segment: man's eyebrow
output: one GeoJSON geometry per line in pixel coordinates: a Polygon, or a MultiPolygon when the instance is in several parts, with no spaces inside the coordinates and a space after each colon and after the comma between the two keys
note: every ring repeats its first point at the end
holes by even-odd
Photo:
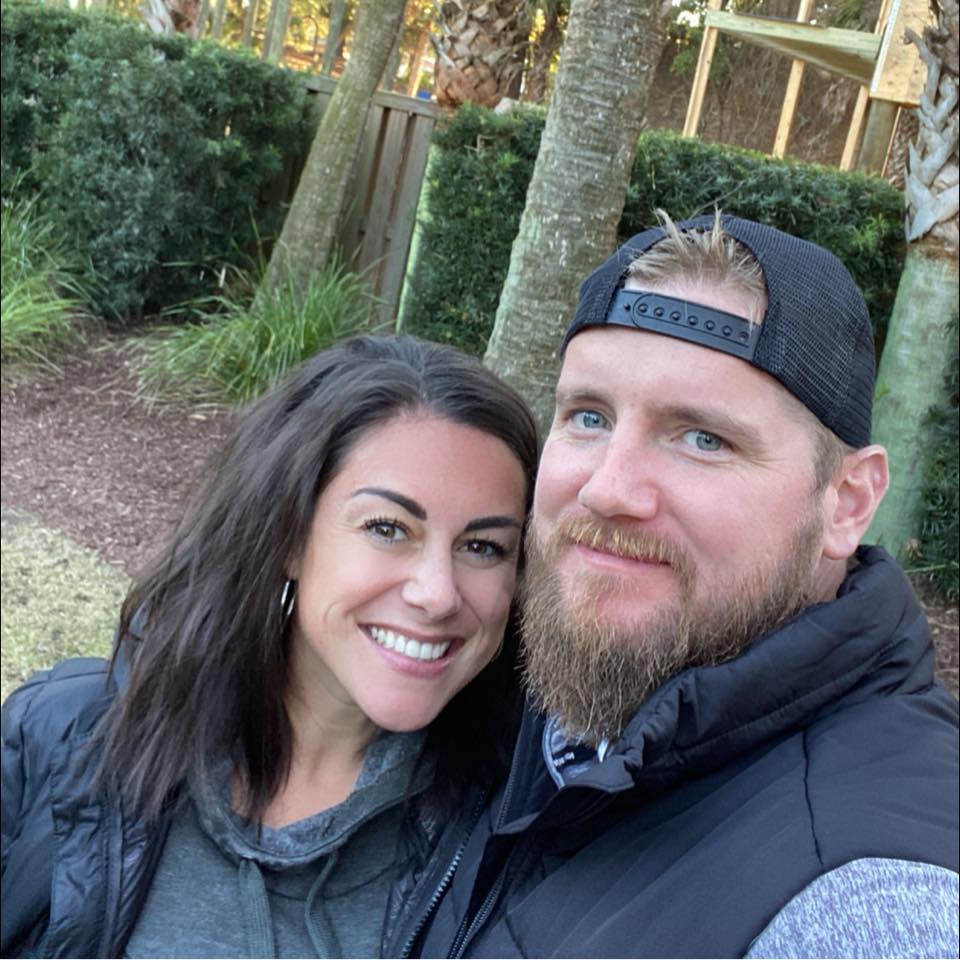
{"type": "Polygon", "coordinates": [[[692,427],[699,428],[746,447],[754,448],[762,445],[762,438],[759,430],[743,420],[734,417],[722,411],[678,404],[655,404],[653,413],[660,418],[687,423],[692,427]]]}
{"type": "Polygon", "coordinates": [[[556,406],[568,408],[573,406],[596,405],[602,405],[608,402],[607,396],[593,388],[582,388],[566,389],[559,385],[555,394],[556,406]]]}
{"type": "Polygon", "coordinates": [[[361,495],[371,495],[383,498],[397,504],[413,516],[422,521],[427,520],[427,511],[418,502],[402,494],[387,488],[371,487],[360,487],[351,494],[351,498],[361,495]]]}

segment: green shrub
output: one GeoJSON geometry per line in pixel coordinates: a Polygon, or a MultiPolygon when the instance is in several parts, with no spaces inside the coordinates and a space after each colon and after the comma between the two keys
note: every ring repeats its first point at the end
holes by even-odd
{"type": "Polygon", "coordinates": [[[136,316],[211,292],[223,265],[241,263],[255,247],[255,236],[269,236],[277,227],[281,210],[259,203],[264,186],[282,170],[285,157],[304,151],[310,129],[304,89],[296,76],[258,61],[249,54],[175,36],[153,35],[132,22],[17,3],[5,3],[2,10],[3,140],[3,188],[22,171],[29,186],[41,190],[45,205],[88,254],[93,269],[103,280],[94,309],[112,316],[136,316]]]}
{"type": "MultiPolygon", "coordinates": [[[[901,194],[878,178],[840,172],[831,168],[775,159],[756,153],[652,131],[641,135],[619,232],[622,241],[655,223],[655,208],[661,207],[678,219],[712,211],[717,204],[726,212],[767,223],[828,247],[845,263],[863,290],[880,340],[885,330],[903,261],[901,194]]],[[[417,260],[404,314],[404,328],[432,339],[451,341],[472,352],[481,354],[488,339],[537,152],[545,112],[534,108],[519,109],[503,116],[475,107],[464,107],[434,136],[417,260]]]]}
{"type": "Polygon", "coordinates": [[[933,408],[930,414],[937,441],[929,456],[923,499],[923,518],[919,545],[914,565],[927,573],[927,579],[939,591],[954,601],[960,594],[960,492],[960,360],[960,353],[954,352],[952,368],[947,379],[948,402],[945,406],[933,408]]]}
{"type": "Polygon", "coordinates": [[[181,398],[186,394],[196,399],[244,403],[278,383],[291,368],[337,340],[366,326],[374,302],[363,276],[348,272],[336,261],[312,276],[306,293],[300,293],[293,279],[273,292],[251,288],[247,295],[215,297],[202,312],[200,322],[159,329],[145,339],[146,360],[140,381],[146,393],[156,398],[171,393],[181,398]],[[215,315],[207,312],[212,306],[220,309],[215,315]]]}
{"type": "Polygon", "coordinates": [[[482,354],[488,340],[538,148],[545,114],[541,107],[520,107],[502,116],[472,105],[462,106],[449,123],[437,125],[424,182],[425,199],[418,227],[420,236],[417,260],[409,278],[403,317],[403,329],[429,339],[450,342],[474,354],[482,354]]]}
{"type": "Polygon", "coordinates": [[[75,316],[87,293],[76,277],[82,272],[76,254],[70,250],[56,224],[41,214],[32,200],[4,201],[0,215],[0,265],[2,269],[0,308],[0,356],[5,361],[37,361],[49,363],[60,350],[79,336],[75,316]]]}

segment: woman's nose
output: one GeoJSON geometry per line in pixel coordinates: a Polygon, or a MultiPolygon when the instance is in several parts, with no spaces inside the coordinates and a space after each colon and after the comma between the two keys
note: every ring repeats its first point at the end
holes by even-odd
{"type": "Polygon", "coordinates": [[[456,578],[453,558],[447,551],[442,554],[425,551],[418,559],[415,567],[405,582],[402,592],[403,599],[409,604],[422,610],[433,620],[443,620],[457,613],[462,606],[463,601],[456,578]]]}

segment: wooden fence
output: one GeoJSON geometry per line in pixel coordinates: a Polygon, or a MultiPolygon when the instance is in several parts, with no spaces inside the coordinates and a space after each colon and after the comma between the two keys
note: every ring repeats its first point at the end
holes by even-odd
{"type": "MultiPolygon", "coordinates": [[[[348,206],[340,231],[340,244],[349,268],[357,272],[365,272],[375,296],[380,300],[374,320],[377,324],[393,324],[399,305],[414,225],[415,214],[426,165],[430,137],[439,111],[435,103],[381,91],[375,94],[367,119],[354,173],[348,188],[348,206]]],[[[305,159],[301,156],[290,163],[282,179],[271,191],[271,201],[290,203],[305,159]]],[[[307,76],[304,81],[309,93],[316,98],[317,115],[321,116],[336,86],[336,81],[324,76],[307,76]]]]}

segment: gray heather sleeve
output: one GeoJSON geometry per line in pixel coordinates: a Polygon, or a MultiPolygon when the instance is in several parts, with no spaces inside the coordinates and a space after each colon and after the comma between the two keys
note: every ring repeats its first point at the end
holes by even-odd
{"type": "Polygon", "coordinates": [[[927,864],[891,859],[860,859],[822,875],[786,904],[752,943],[746,958],[958,958],[958,875],[947,869],[927,864]]]}

